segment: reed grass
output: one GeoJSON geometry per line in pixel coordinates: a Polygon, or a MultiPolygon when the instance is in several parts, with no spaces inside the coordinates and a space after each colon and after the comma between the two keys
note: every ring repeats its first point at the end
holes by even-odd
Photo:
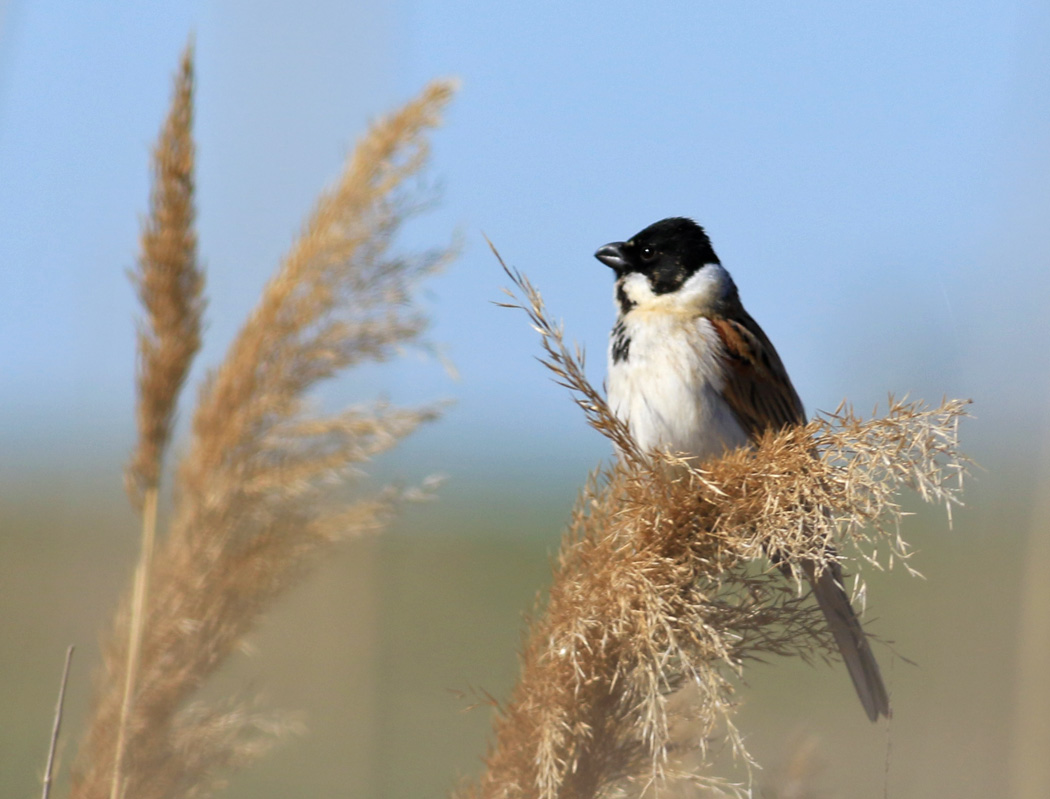
{"type": "Polygon", "coordinates": [[[834,647],[819,612],[803,590],[802,563],[889,566],[911,555],[901,533],[902,510],[896,496],[905,486],[949,508],[958,501],[967,462],[958,449],[958,425],[967,403],[947,400],[937,408],[891,400],[886,414],[863,420],[846,406],[803,425],[765,435],[753,450],[739,450],[702,465],[668,452],[641,453],[597,389],[586,380],[582,351],[566,346],[562,328],[549,319],[539,292],[518,272],[507,270],[515,287],[509,306],[523,309],[542,338],[543,361],[560,384],[568,388],[591,425],[612,440],[623,456],[595,472],[579,496],[555,567],[551,589],[527,627],[518,681],[506,703],[497,705],[493,739],[481,778],[459,790],[459,799],[531,797],[569,799],[639,793],[685,783],[719,792],[749,792],[751,758],[733,721],[737,687],[748,662],[773,655],[809,658],[833,657],[834,647]],[[744,771],[724,776],[711,773],[712,754],[729,750],[744,771]],[[795,576],[788,579],[764,557],[773,549],[795,576]],[[699,769],[687,764],[699,755],[699,769]]]}
{"type": "Polygon", "coordinates": [[[166,448],[170,438],[177,399],[201,342],[204,276],[198,262],[194,196],[195,148],[192,133],[194,76],[192,44],[185,49],[176,78],[171,108],[153,152],[154,175],[149,214],[142,235],[138,271],[132,277],[147,316],[138,333],[137,411],[138,443],[126,470],[125,480],[131,502],[140,509],[142,526],[140,553],[134,577],[130,607],[127,652],[109,798],[118,799],[129,718],[139,670],[146,601],[156,536],[160,478],[166,448]]]}
{"type": "Polygon", "coordinates": [[[74,798],[208,796],[228,770],[252,761],[290,727],[235,700],[219,707],[195,701],[196,692],[241,645],[271,604],[306,574],[322,548],[348,536],[380,529],[400,501],[419,493],[414,489],[360,490],[352,497],[343,488],[365,474],[361,465],[440,413],[437,405],[403,408],[376,401],[326,415],[311,410],[308,394],[317,384],[363,361],[385,361],[420,343],[427,321],[413,303],[415,288],[454,254],[450,246],[408,255],[393,249],[401,225],[421,208],[419,176],[428,156],[427,133],[437,125],[454,87],[437,81],[396,112],[376,122],[358,143],[333,187],[323,194],[219,366],[209,373],[199,391],[188,443],[176,467],[171,511],[152,553],[158,491],[177,398],[199,341],[204,298],[193,227],[192,50],[187,48],[178,74],[172,107],[154,152],[154,185],[136,281],[147,317],[139,336],[138,442],[127,471],[130,497],[143,512],[144,537],[138,572],[106,638],[88,729],[78,753],[71,794],[74,798]]]}
{"type": "Polygon", "coordinates": [[[195,224],[195,144],[193,138],[194,96],[194,55],[192,45],[184,50],[175,80],[171,107],[152,152],[153,174],[149,213],[144,222],[137,271],[131,276],[146,316],[138,332],[138,359],[136,399],[138,438],[126,471],[126,483],[132,503],[141,508],[145,491],[158,487],[166,448],[170,438],[177,400],[201,342],[205,277],[198,258],[195,224]]]}
{"type": "Polygon", "coordinates": [[[42,780],[42,799],[49,799],[52,784],[54,769],[64,710],[64,704],[73,655],[75,647],[71,644],[67,649],[63,671],[54,714],[51,736],[45,768],[42,780]]]}

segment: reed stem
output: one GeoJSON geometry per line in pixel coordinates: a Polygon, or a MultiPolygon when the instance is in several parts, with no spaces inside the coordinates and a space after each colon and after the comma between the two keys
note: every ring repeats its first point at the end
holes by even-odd
{"type": "Polygon", "coordinates": [[[148,598],[150,566],[152,562],[155,542],[158,510],[158,486],[152,485],[145,490],[143,501],[141,551],[134,582],[129,627],[129,637],[122,702],[115,749],[113,772],[110,791],[110,799],[119,799],[121,792],[123,758],[126,744],[128,720],[132,706],[141,652],[146,605],[148,598]]]}
{"type": "Polygon", "coordinates": [[[42,783],[42,799],[49,799],[55,758],[61,727],[65,694],[73,655],[75,647],[71,644],[67,649],[64,668],[57,700],[47,762],[42,783]]]}

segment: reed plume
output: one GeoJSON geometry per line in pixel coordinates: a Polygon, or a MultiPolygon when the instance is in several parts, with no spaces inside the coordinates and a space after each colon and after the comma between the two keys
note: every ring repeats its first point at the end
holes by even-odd
{"type": "MultiPolygon", "coordinates": [[[[360,465],[438,414],[438,407],[397,408],[378,401],[326,416],[309,411],[306,394],[321,381],[361,361],[385,361],[420,339],[427,321],[413,306],[414,287],[453,254],[449,247],[408,255],[392,252],[392,242],[402,223],[420,208],[415,180],[428,159],[427,132],[437,125],[454,87],[437,81],[397,112],[375,123],[357,145],[336,184],[322,196],[220,365],[208,375],[199,393],[189,443],[177,466],[169,528],[148,564],[140,649],[129,703],[122,700],[129,670],[129,625],[135,601],[124,599],[105,647],[92,716],[78,756],[72,791],[73,799],[98,799],[112,794],[139,798],[208,795],[226,769],[249,762],[268,747],[283,725],[236,702],[219,708],[192,701],[196,691],[241,644],[269,605],[306,572],[314,554],[334,540],[380,527],[400,500],[413,492],[389,489],[351,499],[332,490],[360,474],[360,465]]],[[[172,379],[159,332],[142,337],[140,409],[162,407],[161,398],[170,391],[169,416],[140,425],[140,440],[130,470],[132,487],[157,485],[160,454],[170,429],[170,412],[182,378],[172,379]]],[[[144,252],[192,249],[192,178],[179,182],[181,211],[154,212],[144,237],[144,252]]],[[[153,306],[200,311],[200,285],[188,279],[153,282],[144,270],[138,281],[150,320],[169,318],[153,306]],[[167,295],[152,306],[145,296],[167,295]]],[[[162,132],[158,161],[176,160],[192,168],[189,134],[190,104],[191,56],[186,53],[171,116],[188,138],[168,141],[162,132]]],[[[167,194],[160,169],[153,198],[167,194]]],[[[163,331],[179,329],[165,321],[163,331]]]]}
{"type": "Polygon", "coordinates": [[[667,452],[642,453],[585,376],[582,352],[567,348],[561,327],[550,321],[539,294],[523,275],[507,270],[518,291],[510,305],[524,310],[542,337],[544,363],[571,392],[592,426],[615,442],[623,457],[594,473],[579,498],[563,542],[548,597],[529,626],[522,653],[520,677],[507,703],[497,708],[493,740],[481,779],[460,791],[461,799],[531,797],[571,799],[633,793],[681,779],[727,791],[748,786],[709,774],[712,750],[728,748],[744,763],[752,762],[733,723],[736,686],[748,660],[769,656],[828,657],[835,650],[816,607],[809,602],[796,564],[874,561],[877,543],[887,564],[910,555],[900,532],[899,490],[909,486],[929,501],[956,504],[967,462],[957,448],[957,428],[967,403],[947,400],[938,408],[891,400],[887,415],[863,421],[846,406],[801,426],[765,435],[753,450],[739,450],[700,465],[667,452]],[[764,559],[772,549],[796,572],[791,581],[764,559]],[[686,770],[684,757],[699,754],[701,768],[686,770]]]}
{"type": "Polygon", "coordinates": [[[192,137],[194,78],[192,46],[185,49],[175,81],[172,105],[153,151],[153,179],[149,211],[141,237],[138,271],[131,276],[147,316],[138,333],[137,410],[138,441],[125,474],[132,503],[141,506],[143,493],[159,484],[165,449],[170,438],[176,402],[201,340],[204,276],[198,262],[194,194],[195,145],[192,137]]]}
{"type": "Polygon", "coordinates": [[[128,628],[128,640],[120,714],[117,727],[110,799],[117,799],[130,710],[138,676],[145,608],[156,533],[160,477],[179,393],[201,342],[204,276],[198,264],[194,198],[195,149],[192,134],[193,106],[193,46],[186,46],[175,82],[172,105],[153,152],[153,182],[149,215],[144,226],[137,272],[132,276],[147,317],[138,332],[137,415],[138,441],[124,476],[131,503],[141,511],[142,523],[140,554],[133,582],[128,628]]]}

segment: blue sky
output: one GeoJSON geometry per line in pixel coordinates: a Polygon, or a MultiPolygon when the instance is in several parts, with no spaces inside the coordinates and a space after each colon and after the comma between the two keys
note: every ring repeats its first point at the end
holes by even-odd
{"type": "Polygon", "coordinates": [[[148,193],[148,151],[164,113],[179,52],[191,31],[197,41],[200,234],[209,282],[208,341],[197,374],[217,360],[312,204],[368,120],[408,98],[431,77],[455,75],[463,87],[435,141],[432,175],[444,186],[442,205],[406,230],[406,243],[433,243],[460,229],[466,246],[462,258],[424,293],[437,340],[458,366],[459,381],[420,359],[328,387],[325,401],[348,402],[379,391],[398,399],[456,398],[448,418],[413,441],[400,462],[417,469],[522,475],[580,473],[609,451],[533,360],[538,344],[522,316],[492,306],[506,282],[482,240],[483,232],[542,289],[552,311],[588,349],[590,373],[600,381],[611,312],[611,276],[591,253],[667,215],[689,215],[705,225],[750,310],[774,340],[809,409],[831,409],[845,396],[866,410],[892,392],[937,400],[944,394],[976,399],[973,434],[996,460],[1045,439],[1050,232],[1050,9],[1037,2],[732,4],[699,2],[638,3],[315,3],[308,8],[276,3],[67,3],[7,3],[0,21],[0,469],[120,454],[130,445],[135,301],[126,279],[148,193]]]}

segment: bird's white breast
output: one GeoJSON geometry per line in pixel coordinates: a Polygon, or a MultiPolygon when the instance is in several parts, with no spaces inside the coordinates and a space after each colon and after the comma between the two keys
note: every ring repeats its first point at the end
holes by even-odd
{"type": "Polygon", "coordinates": [[[684,309],[635,307],[621,319],[629,345],[627,357],[616,362],[610,357],[608,396],[612,411],[628,424],[633,436],[642,449],[663,448],[697,457],[702,460],[748,443],[747,435],[721,394],[724,384],[724,345],[710,321],[684,309]]]}

